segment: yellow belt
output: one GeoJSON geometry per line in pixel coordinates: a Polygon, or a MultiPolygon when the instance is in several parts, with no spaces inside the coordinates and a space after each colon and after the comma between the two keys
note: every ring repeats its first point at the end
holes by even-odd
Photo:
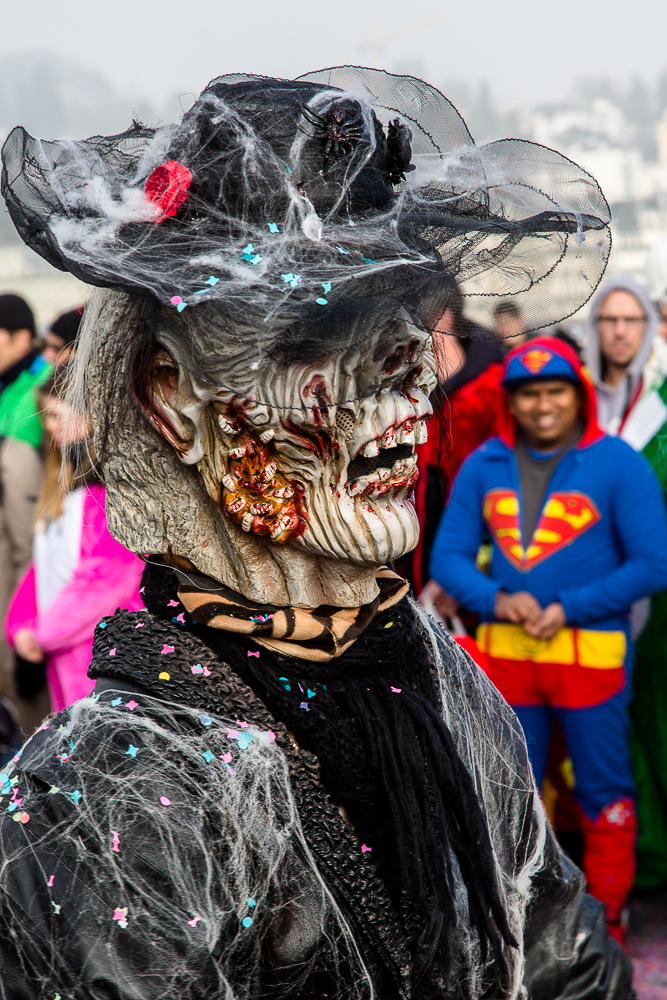
{"type": "Polygon", "coordinates": [[[600,669],[611,669],[623,667],[627,649],[626,635],[621,631],[604,631],[564,627],[551,639],[541,639],[530,636],[522,626],[508,623],[483,623],[478,627],[476,637],[481,651],[494,658],[513,660],[528,660],[539,663],[574,665],[600,669]]]}

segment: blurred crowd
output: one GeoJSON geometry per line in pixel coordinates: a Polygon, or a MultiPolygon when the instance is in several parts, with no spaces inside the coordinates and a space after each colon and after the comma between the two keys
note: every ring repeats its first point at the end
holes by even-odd
{"type": "MultiPolygon", "coordinates": [[[[421,527],[420,545],[399,566],[430,613],[441,620],[507,698],[523,726],[536,780],[562,844],[585,871],[590,891],[605,904],[611,934],[623,941],[625,904],[632,886],[667,886],[667,568],[667,299],[654,303],[634,279],[620,276],[603,285],[593,300],[583,337],[561,328],[529,335],[514,301],[499,301],[492,330],[484,330],[465,317],[463,298],[455,291],[440,321],[434,343],[441,381],[433,396],[434,415],[428,442],[419,448],[420,476],[414,498],[421,527]]],[[[0,647],[0,765],[49,711],[57,711],[91,691],[87,670],[95,623],[119,606],[139,609],[142,561],[114,540],[107,529],[104,487],[97,477],[90,427],[72,412],[65,392],[83,309],[65,313],[38,337],[31,309],[18,295],[0,295],[0,607],[5,625],[0,647]]]]}
{"type": "Polygon", "coordinates": [[[94,624],[120,606],[136,609],[142,606],[138,591],[143,563],[112,538],[107,529],[104,486],[98,481],[88,426],[74,415],[64,395],[83,308],[59,316],[42,337],[37,335],[33,311],[20,296],[0,294],[0,609],[5,625],[0,644],[0,767],[50,711],[57,711],[89,693],[94,684],[87,676],[94,624]]]}
{"type": "Polygon", "coordinates": [[[428,443],[421,449],[416,500],[422,531],[420,545],[402,567],[426,608],[442,620],[513,706],[523,727],[536,780],[561,843],[585,872],[590,892],[605,904],[610,934],[624,941],[628,896],[633,886],[667,887],[667,523],[664,510],[667,485],[667,299],[654,303],[636,280],[623,276],[607,281],[594,297],[582,337],[562,329],[527,335],[513,302],[498,303],[493,332],[474,329],[456,298],[440,324],[435,346],[443,379],[432,400],[435,415],[428,443]]]}

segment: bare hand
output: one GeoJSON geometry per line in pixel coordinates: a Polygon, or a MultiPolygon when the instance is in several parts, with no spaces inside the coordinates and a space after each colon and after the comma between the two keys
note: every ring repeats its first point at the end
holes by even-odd
{"type": "Polygon", "coordinates": [[[419,601],[425,608],[431,603],[441,617],[451,619],[458,613],[459,605],[455,598],[450,595],[434,580],[430,579],[419,594],[419,601]]]}
{"type": "Polygon", "coordinates": [[[31,629],[27,628],[22,628],[17,631],[14,638],[14,646],[17,653],[24,659],[30,662],[37,663],[44,661],[44,653],[37,642],[31,629]]]}
{"type": "Polygon", "coordinates": [[[495,617],[500,620],[521,624],[528,630],[527,625],[537,623],[542,613],[541,605],[529,592],[518,592],[509,594],[500,589],[496,595],[494,606],[495,617]]]}
{"type": "Polygon", "coordinates": [[[530,623],[524,625],[526,632],[533,637],[545,639],[550,639],[554,637],[558,631],[566,625],[567,621],[564,609],[561,603],[555,602],[548,605],[541,613],[537,621],[530,623]]]}

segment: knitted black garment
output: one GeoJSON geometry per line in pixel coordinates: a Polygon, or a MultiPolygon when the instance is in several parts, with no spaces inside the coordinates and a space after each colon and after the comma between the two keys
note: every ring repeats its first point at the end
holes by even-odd
{"type": "MultiPolygon", "coordinates": [[[[451,853],[456,859],[468,891],[471,921],[478,931],[484,958],[490,949],[502,971],[505,967],[501,939],[515,945],[499,895],[489,834],[471,777],[442,718],[429,652],[408,599],[379,614],[344,655],[323,664],[273,654],[242,635],[193,623],[186,614],[187,629],[198,636],[250,686],[276,717],[285,723],[301,746],[318,756],[322,781],[334,800],[345,809],[362,844],[370,848],[374,865],[399,911],[404,896],[425,922],[449,926],[455,919],[451,853]]],[[[157,617],[171,618],[168,601],[177,595],[177,577],[166,567],[148,563],[142,581],[146,608],[157,617]]],[[[448,954],[438,955],[443,974],[448,968],[448,954]]],[[[443,949],[447,934],[440,934],[443,949]]]]}

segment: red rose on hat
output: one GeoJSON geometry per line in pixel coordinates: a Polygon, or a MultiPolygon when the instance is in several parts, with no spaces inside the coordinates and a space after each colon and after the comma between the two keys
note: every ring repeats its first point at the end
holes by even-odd
{"type": "Polygon", "coordinates": [[[149,201],[153,202],[161,214],[156,220],[158,224],[166,218],[175,215],[179,207],[186,199],[192,176],[189,169],[176,161],[171,160],[153,170],[146,180],[145,187],[145,194],[149,201]]]}

